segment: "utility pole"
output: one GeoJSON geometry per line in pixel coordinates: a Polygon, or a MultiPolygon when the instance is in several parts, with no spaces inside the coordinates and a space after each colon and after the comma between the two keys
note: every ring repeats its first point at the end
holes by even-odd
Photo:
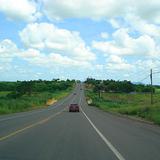
{"type": "Polygon", "coordinates": [[[150,71],[150,75],[151,87],[151,104],[153,104],[153,79],[152,81],[153,76],[152,69],[150,71]]]}

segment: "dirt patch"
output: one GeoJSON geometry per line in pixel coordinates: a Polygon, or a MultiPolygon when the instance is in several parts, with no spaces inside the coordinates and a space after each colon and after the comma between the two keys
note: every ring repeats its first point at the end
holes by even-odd
{"type": "Polygon", "coordinates": [[[57,102],[57,100],[53,98],[52,99],[48,99],[46,103],[47,106],[52,105],[57,102]]]}

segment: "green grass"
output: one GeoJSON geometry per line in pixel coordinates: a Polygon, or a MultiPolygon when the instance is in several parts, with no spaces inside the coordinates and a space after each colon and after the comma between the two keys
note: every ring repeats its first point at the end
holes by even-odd
{"type": "Polygon", "coordinates": [[[7,97],[7,94],[10,92],[0,92],[0,114],[5,114],[19,112],[26,111],[43,107],[47,106],[46,105],[47,100],[53,98],[57,100],[59,100],[64,97],[68,95],[71,92],[72,88],[62,91],[56,91],[55,93],[45,92],[33,93],[31,96],[25,95],[21,97],[16,99],[7,97]]]}
{"type": "Polygon", "coordinates": [[[0,91],[0,98],[3,97],[4,97],[11,92],[7,91],[0,91]]]}
{"type": "Polygon", "coordinates": [[[156,93],[160,93],[160,88],[156,88],[155,91],[156,93]]]}
{"type": "Polygon", "coordinates": [[[143,118],[147,120],[152,121],[155,123],[160,125],[160,93],[156,93],[154,96],[154,103],[152,106],[150,103],[150,94],[137,93],[135,94],[117,93],[103,93],[101,98],[99,98],[97,94],[93,93],[92,90],[86,90],[86,93],[87,99],[92,99],[92,101],[91,105],[95,106],[102,109],[106,111],[116,112],[118,113],[130,115],[143,118]]]}

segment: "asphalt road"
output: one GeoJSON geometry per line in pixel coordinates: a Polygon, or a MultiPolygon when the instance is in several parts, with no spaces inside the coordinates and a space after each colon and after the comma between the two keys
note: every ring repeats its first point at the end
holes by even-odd
{"type": "Polygon", "coordinates": [[[56,104],[48,108],[39,110],[2,116],[0,116],[0,160],[160,160],[160,127],[135,121],[109,114],[94,107],[88,107],[85,100],[83,87],[80,83],[71,94],[56,104]],[[68,112],[68,105],[71,103],[79,103],[81,110],[79,113],[72,113],[68,112]]]}

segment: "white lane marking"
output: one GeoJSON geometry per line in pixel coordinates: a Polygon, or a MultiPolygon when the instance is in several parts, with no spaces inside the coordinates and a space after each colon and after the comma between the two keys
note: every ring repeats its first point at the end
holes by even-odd
{"type": "Polygon", "coordinates": [[[0,119],[0,122],[10,120],[17,118],[19,118],[28,116],[39,113],[47,111],[52,110],[56,108],[64,103],[70,98],[71,98],[71,95],[73,94],[69,95],[68,98],[67,96],[65,100],[60,103],[56,105],[51,108],[41,110],[33,112],[31,110],[31,113],[27,113],[26,111],[26,113],[22,115],[18,115],[6,118],[0,119]]]}
{"type": "MultiPolygon", "coordinates": [[[[91,125],[100,137],[110,149],[115,155],[118,159],[119,160],[125,160],[125,159],[121,154],[112,144],[98,129],[94,124],[89,118],[83,110],[82,107],[80,107],[82,112],[91,125]]],[[[79,102],[80,106],[82,102],[82,95],[81,93],[80,100],[80,104],[79,102]]]]}

